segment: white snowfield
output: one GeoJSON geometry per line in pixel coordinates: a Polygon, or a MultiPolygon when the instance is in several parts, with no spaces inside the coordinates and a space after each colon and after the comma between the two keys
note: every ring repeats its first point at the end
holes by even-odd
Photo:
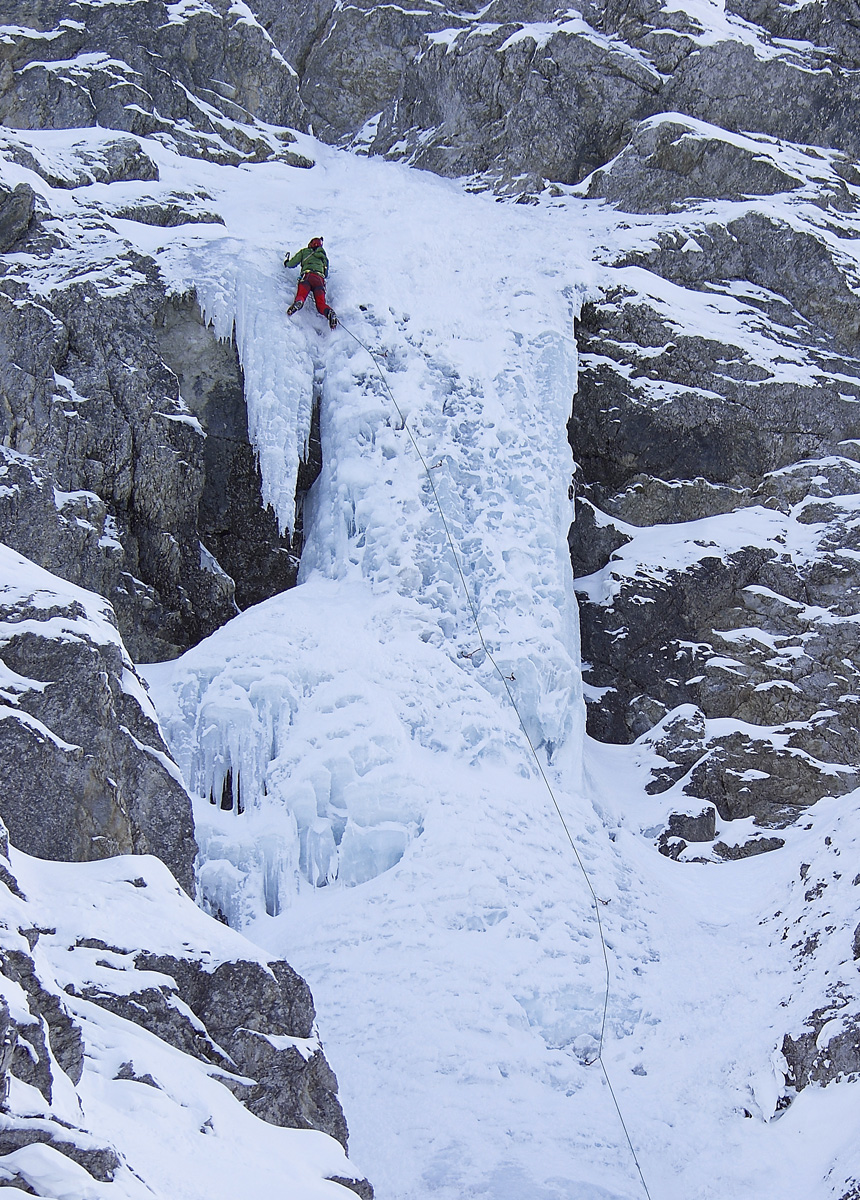
{"type": "MultiPolygon", "coordinates": [[[[339,1077],[355,1169],[371,1178],[379,1200],[632,1200],[646,1194],[596,1055],[604,1002],[604,961],[594,901],[528,743],[535,748],[600,905],[612,981],[603,1056],[652,1200],[826,1200],[860,1165],[855,1084],[809,1087],[782,1113],[782,1034],[797,1032],[830,978],[856,967],[842,958],[793,976],[791,941],[781,934],[802,906],[801,861],[811,880],[839,873],[832,831],[846,860],[859,837],[851,797],[820,803],[778,854],[719,866],[674,863],[655,852],[653,836],[675,798],[645,796],[645,748],[586,746],[576,612],[567,542],[573,462],[565,431],[577,382],[573,319],[612,240],[635,246],[677,218],[619,218],[606,208],[567,195],[534,207],[502,204],[403,167],[353,157],[302,138],[296,148],[317,160],[310,172],[272,163],[233,170],[180,159],[155,142],[145,146],[159,165],[161,184],[111,184],[110,199],[203,188],[226,224],[162,229],[116,220],[117,234],[153,254],[178,292],[193,286],[220,336],[236,334],[266,498],[289,528],[297,465],[307,438],[314,390],[321,396],[323,471],[304,508],[305,545],[299,587],[244,613],[173,664],[146,668],[166,736],[195,799],[202,901],[265,949],[289,960],[311,983],[326,1052],[339,1077]],[[321,233],[332,263],[328,294],[343,323],[333,334],[311,306],[287,322],[293,282],[281,259],[321,233]],[[483,651],[471,605],[501,676],[483,651]]],[[[60,194],[21,168],[7,170],[43,191],[57,213],[107,201],[103,184],[60,194]]],[[[708,327],[716,300],[676,288],[665,304],[689,327],[708,327]]],[[[752,355],[767,339],[748,335],[743,298],[720,301],[726,325],[752,355]]],[[[845,889],[821,917],[844,937],[857,915],[845,889]]],[[[270,1195],[209,1176],[208,1197],[270,1195]]],[[[686,562],[698,532],[655,546],[686,562]]],[[[326,1184],[294,1178],[283,1194],[305,1200],[326,1184]]],[[[43,153],[63,150],[61,134],[38,135],[43,153]]],[[[748,522],[774,521],[766,510],[749,510],[748,522]]]]}

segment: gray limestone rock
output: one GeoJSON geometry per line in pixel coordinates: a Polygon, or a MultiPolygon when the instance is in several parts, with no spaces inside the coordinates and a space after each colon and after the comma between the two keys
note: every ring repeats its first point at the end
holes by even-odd
{"type": "MultiPolygon", "coordinates": [[[[616,496],[650,476],[662,481],[666,516],[671,517],[667,484],[673,487],[672,504],[684,488],[682,520],[726,509],[727,489],[754,489],[766,474],[806,459],[830,455],[840,443],[860,435],[856,400],[860,395],[860,372],[855,359],[811,331],[802,350],[816,383],[778,379],[740,347],[722,344],[704,333],[680,331],[661,316],[642,298],[616,291],[584,312],[578,330],[583,367],[570,427],[571,442],[582,471],[581,492],[603,511],[615,516],[616,496]],[[712,497],[703,489],[698,506],[690,484],[702,478],[722,492],[712,497]]],[[[749,318],[766,331],[773,344],[767,353],[797,353],[797,336],[792,330],[790,305],[780,315],[790,324],[782,325],[750,304],[749,318]]],[[[634,506],[626,502],[617,514],[629,521],[634,506]]],[[[850,307],[846,299],[845,316],[850,323],[850,307]]],[[[834,315],[842,301],[835,298],[834,315]]]]}
{"type": "Polygon", "coordinates": [[[783,1039],[781,1049],[788,1065],[787,1083],[799,1091],[813,1083],[824,1085],[837,1080],[856,1079],[860,1073],[860,1019],[847,1008],[846,998],[842,995],[832,1005],[815,1010],[805,1023],[808,1027],[796,1037],[786,1034],[783,1039]],[[823,1040],[821,1034],[825,1026],[836,1017],[841,1017],[839,1030],[823,1040]]]}
{"type": "Polygon", "coordinates": [[[50,1100],[51,1065],[45,1047],[43,1025],[47,1027],[51,1057],[76,1085],[82,1076],[84,1049],[80,1028],[71,1018],[59,997],[44,987],[39,979],[30,956],[21,951],[6,951],[2,957],[2,974],[20,985],[26,993],[30,1010],[37,1021],[36,1026],[25,1026],[19,1032],[21,1037],[27,1039],[27,1029],[37,1029],[47,1081],[46,1099],[50,1100]]]}
{"type": "MultiPolygon", "coordinates": [[[[641,744],[649,746],[665,761],[665,765],[652,769],[652,779],[646,790],[652,795],[666,790],[679,780],[698,762],[705,752],[707,737],[707,725],[703,710],[693,705],[679,705],[639,738],[641,744]]],[[[697,840],[678,829],[671,832],[690,840],[697,840]]]]}
{"type": "Polygon", "coordinates": [[[139,223],[164,228],[171,228],[188,224],[225,224],[220,215],[205,210],[191,197],[179,195],[175,199],[167,199],[160,201],[142,201],[133,205],[124,205],[108,210],[111,216],[119,219],[135,221],[139,223]]]}
{"type": "MultiPolygon", "coordinates": [[[[118,1016],[137,1024],[165,1043],[186,1054],[227,1071],[235,1071],[235,1066],[229,1056],[224,1053],[200,1027],[198,1023],[175,1003],[177,992],[159,980],[150,986],[126,993],[117,994],[101,987],[89,987],[79,992],[83,998],[118,1016]]],[[[67,990],[69,995],[78,995],[70,984],[67,990]]]]}
{"type": "MultiPolygon", "coordinates": [[[[287,14],[268,0],[259,9],[265,26],[297,71],[300,93],[314,129],[329,141],[348,140],[372,152],[401,157],[439,173],[480,176],[482,187],[494,182],[504,192],[540,190],[546,180],[573,184],[623,152],[592,194],[615,196],[636,211],[663,211],[697,196],[764,195],[795,188],[797,180],[733,135],[742,130],[856,152],[860,93],[853,76],[860,49],[850,21],[770,11],[759,28],[746,27],[745,37],[703,37],[700,23],[682,11],[667,11],[654,4],[593,0],[574,13],[543,2],[515,5],[498,0],[482,10],[480,24],[457,4],[443,11],[403,9],[366,3],[340,8],[325,0],[287,14]],[[625,149],[635,123],[658,114],[676,126],[625,149]],[[646,162],[654,187],[623,184],[629,162],[646,162]],[[776,32],[794,26],[827,31],[817,44],[776,32]],[[692,132],[684,117],[698,119],[730,132],[692,132]],[[841,74],[839,88],[833,86],[834,57],[841,74]]],[[[748,7],[767,7],[766,0],[749,0],[748,7]]]]}
{"type": "MultiPolygon", "coordinates": [[[[235,347],[221,344],[204,324],[193,296],[170,302],[151,262],[130,254],[110,266],[126,285],[121,295],[106,296],[91,284],[71,285],[36,303],[0,277],[0,430],[6,447],[0,447],[0,538],[47,569],[111,599],[130,654],[147,662],[170,658],[215,629],[236,613],[236,578],[242,608],[294,584],[301,547],[301,493],[297,498],[298,521],[293,539],[281,535],[275,517],[262,503],[259,469],[248,436],[242,376],[235,347]]],[[[318,429],[311,442],[315,466],[303,472],[299,491],[307,491],[320,467],[318,429]]]]}
{"type": "Polygon", "coordinates": [[[8,1112],[8,1102],[10,1086],[10,1075],[17,1047],[18,1033],[18,1028],[16,1024],[11,1018],[6,1000],[1,1000],[0,1005],[0,1113],[8,1112]]]}
{"type": "Polygon", "coordinates": [[[668,827],[669,836],[683,838],[690,842],[707,842],[713,840],[715,833],[715,810],[709,807],[696,815],[677,813],[672,813],[669,818],[668,827]]]}
{"type": "MultiPolygon", "coordinates": [[[[850,171],[829,151],[781,157],[796,165],[797,177],[776,173],[777,144],[689,122],[676,113],[638,125],[627,148],[588,186],[628,211],[680,212],[649,241],[615,260],[653,273],[654,289],[610,291],[583,309],[578,330],[583,365],[569,433],[578,464],[579,509],[592,505],[592,516],[570,528],[572,559],[581,572],[618,579],[611,604],[582,604],[583,650],[599,700],[590,705],[589,726],[598,737],[624,741],[642,736],[656,722],[655,749],[664,717],[686,704],[698,707],[706,724],[688,744],[694,761],[663,745],[649,790],[656,793],[682,781],[686,794],[714,803],[724,821],[753,815],[761,824],[782,826],[821,796],[842,794],[856,784],[859,755],[854,697],[858,664],[853,627],[858,601],[851,495],[857,494],[858,329],[857,284],[853,266],[836,252],[827,222],[846,232],[856,203],[850,171]],[[684,570],[666,572],[657,564],[625,567],[637,528],[694,521],[758,506],[785,513],[791,528],[810,527],[816,550],[803,564],[782,551],[779,541],[710,557],[707,537],[694,542],[701,550],[684,570]],[[724,223],[687,216],[698,200],[793,192],[800,187],[829,215],[819,223],[767,215],[762,206],[727,208],[724,223]],[[740,307],[739,320],[762,335],[757,350],[712,336],[707,321],[689,322],[684,307],[696,310],[699,295],[740,307]],[[747,724],[731,737],[714,736],[706,722],[725,716],[747,724]],[[811,622],[809,605],[820,605],[828,616],[811,622]],[[781,359],[798,365],[780,378],[781,359]]],[[[797,67],[783,62],[768,70],[794,75],[797,67]]],[[[696,114],[713,123],[718,110],[696,114]]]]}
{"type": "Polygon", "coordinates": [[[587,679],[601,689],[601,700],[590,706],[589,724],[597,736],[609,740],[630,741],[670,711],[646,738],[665,762],[655,769],[649,791],[660,792],[682,780],[684,793],[714,803],[724,821],[754,816],[758,823],[779,827],[791,822],[805,807],[824,796],[844,794],[856,785],[860,746],[857,733],[855,679],[860,679],[860,651],[854,633],[857,586],[853,570],[853,529],[849,529],[837,504],[821,527],[822,559],[804,566],[754,547],[722,559],[706,554],[685,572],[668,572],[661,578],[629,576],[609,607],[581,599],[583,655],[591,665],[587,679]],[[730,734],[710,732],[709,720],[729,716],[745,725],[730,734]],[[807,604],[821,604],[822,619],[810,622],[807,604]]]}
{"type": "Polygon", "coordinates": [[[711,806],[696,815],[676,812],[670,815],[667,827],[658,837],[657,848],[665,856],[677,860],[687,847],[689,842],[701,843],[713,841],[715,834],[715,811],[711,806]]]}
{"type": "Polygon", "coordinates": [[[157,352],[155,320],[165,298],[152,264],[131,254],[110,267],[130,290],[107,296],[90,281],[53,292],[51,307],[5,293],[0,279],[0,430],[19,485],[25,490],[4,498],[2,537],[9,544],[65,578],[105,593],[114,604],[126,642],[136,658],[165,659],[213,630],[235,612],[231,581],[202,561],[197,513],[204,480],[202,432],[191,419],[179,396],[177,383],[157,352]],[[64,535],[84,506],[95,518],[67,539],[64,535]],[[33,498],[47,520],[42,524],[31,522],[27,501],[33,498]],[[77,555],[83,540],[88,542],[83,559],[77,555]],[[58,513],[50,519],[51,496],[58,513]]]}
{"type": "Polygon", "coordinates": [[[0,253],[5,253],[14,247],[16,243],[25,237],[32,221],[35,207],[35,194],[29,184],[21,183],[12,190],[0,187],[0,253]]]}
{"type": "Polygon", "coordinates": [[[265,966],[247,961],[226,962],[210,972],[197,960],[142,953],[134,958],[137,971],[153,974],[153,986],[118,995],[100,988],[85,989],[84,997],[118,1015],[134,1021],[179,1050],[221,1068],[224,1073],[215,1075],[256,1115],[270,1123],[288,1127],[321,1129],[347,1145],[347,1126],[337,1098],[337,1082],[315,1038],[313,1001],[305,981],[283,960],[265,966]],[[189,1009],[191,1016],[173,1001],[177,996],[189,1009]],[[172,980],[172,985],[163,984],[165,975],[172,980]]]}
{"type": "Polygon", "coordinates": [[[98,151],[84,152],[81,165],[94,182],[109,183],[132,180],[150,181],[159,179],[158,168],[144,151],[136,138],[120,138],[106,142],[98,151]]]}
{"type": "Polygon", "coordinates": [[[799,188],[804,180],[787,174],[750,139],[732,138],[717,128],[705,132],[700,125],[661,115],[641,123],[621,153],[610,163],[590,177],[586,195],[615,202],[626,211],[637,213],[663,213],[686,209],[700,198],[738,199],[751,195],[770,195],[799,188]]]}
{"type": "MultiPolygon", "coordinates": [[[[122,1021],[141,1027],[176,1050],[209,1064],[213,1075],[259,1118],[284,1127],[321,1130],[347,1143],[347,1126],[337,1098],[337,1082],[316,1037],[314,1007],[306,982],[285,962],[262,963],[235,958],[215,965],[211,950],[155,954],[113,946],[83,930],[71,946],[53,939],[56,931],[31,924],[17,931],[6,927],[0,956],[0,974],[20,997],[14,1021],[5,1002],[0,1001],[0,1092],[5,1102],[10,1074],[40,1091],[47,1106],[60,1103],[62,1120],[51,1111],[38,1117],[0,1112],[0,1186],[21,1186],[29,1192],[28,1171],[10,1172],[3,1157],[26,1146],[42,1144],[82,1167],[94,1181],[109,1183],[127,1166],[120,1151],[70,1121],[69,1089],[80,1084],[85,1063],[82,1030],[73,1016],[82,998],[120,1018],[110,1026],[111,1045],[123,1045],[122,1021]],[[54,977],[58,959],[63,964],[64,992],[54,977]],[[105,968],[99,984],[91,983],[93,968],[105,968]],[[35,949],[42,934],[51,939],[39,954],[35,949]],[[135,975],[131,987],[126,971],[135,975]]],[[[7,834],[0,823],[0,858],[7,872],[2,881],[20,901],[13,907],[18,919],[35,919],[9,870],[7,834]]],[[[129,1058],[121,1064],[114,1077],[159,1089],[159,1082],[129,1058]]],[[[169,883],[160,883],[159,895],[143,901],[148,912],[129,928],[138,939],[152,908],[174,894],[169,883]]],[[[336,1181],[368,1200],[374,1193],[367,1180],[345,1176],[336,1181]]],[[[89,1021],[88,1038],[97,1037],[98,1022],[89,1021]]],[[[136,1042],[135,1053],[146,1054],[146,1043],[136,1042]]]]}
{"type": "Polygon", "coordinates": [[[483,175],[512,182],[514,186],[541,186],[544,178],[574,184],[623,148],[626,123],[654,113],[661,79],[645,57],[600,37],[571,36],[562,31],[538,40],[516,20],[457,30],[438,38],[426,37],[419,56],[407,67],[397,99],[384,110],[370,150],[408,158],[416,165],[446,175],[483,175]]]}
{"type": "Polygon", "coordinates": [[[684,790],[690,795],[706,797],[713,802],[724,820],[744,819],[752,815],[758,824],[780,828],[795,820],[799,810],[811,805],[824,796],[842,795],[856,787],[857,772],[849,767],[842,775],[830,773],[805,755],[778,750],[768,738],[753,738],[743,733],[734,733],[714,741],[693,769],[684,790]]]}
{"type": "Polygon", "coordinates": [[[588,575],[604,566],[616,550],[631,539],[608,517],[587,500],[576,497],[574,524],[570,528],[568,539],[574,571],[577,576],[588,575]]]}
{"type": "MultiPolygon", "coordinates": [[[[379,114],[399,93],[405,72],[422,50],[422,33],[437,27],[438,13],[415,8],[381,5],[371,2],[347,6],[333,5],[319,6],[318,25],[302,23],[301,34],[293,34],[287,53],[293,54],[301,75],[300,93],[315,132],[330,141],[359,132],[367,121],[379,114]]],[[[264,13],[275,6],[263,3],[264,13]]]]}
{"type": "MultiPolygon", "coordinates": [[[[758,47],[731,38],[692,48],[678,63],[660,97],[664,111],[678,112],[718,123],[730,131],[754,131],[800,143],[837,147],[856,157],[858,149],[857,116],[860,92],[850,70],[840,74],[840,85],[833,87],[833,55],[825,50],[804,52],[802,48],[785,49],[764,61],[756,52],[758,47]]],[[[769,46],[766,33],[760,45],[769,46]]]]}
{"type": "Polygon", "coordinates": [[[135,1072],[133,1060],[122,1063],[115,1077],[117,1079],[128,1080],[158,1089],[159,1085],[149,1072],[139,1075],[135,1072]]]}
{"type": "Polygon", "coordinates": [[[714,842],[713,852],[722,859],[728,861],[734,861],[779,849],[785,844],[785,839],[775,837],[758,837],[740,845],[728,845],[721,841],[714,842]]]}
{"type": "MultiPolygon", "coordinates": [[[[122,1038],[120,1021],[130,1021],[179,1051],[211,1065],[213,1075],[260,1119],[287,1128],[319,1129],[347,1145],[347,1125],[337,1099],[337,1083],[315,1033],[313,1002],[307,984],[285,961],[261,962],[236,959],[213,964],[210,949],[181,956],[124,950],[82,932],[70,947],[52,942],[40,955],[34,952],[39,937],[57,932],[32,925],[14,932],[6,928],[0,956],[0,973],[22,998],[14,1021],[5,1002],[0,1002],[0,1096],[5,1100],[10,1074],[40,1091],[47,1106],[60,1097],[64,1121],[49,1113],[40,1117],[0,1114],[0,1158],[25,1146],[43,1144],[81,1166],[97,1182],[108,1183],[127,1165],[118,1150],[68,1120],[70,1090],[82,1080],[84,1053],[82,1030],[73,1015],[81,997],[117,1016],[111,1038],[122,1038]],[[65,991],[61,991],[50,969],[55,954],[64,963],[65,991]],[[102,972],[100,985],[89,983],[93,966],[113,968],[102,972]],[[125,971],[136,976],[130,989],[125,971]],[[59,1089],[59,1071],[67,1076],[59,1089]]],[[[29,905],[11,876],[5,828],[0,823],[0,859],[8,872],[3,881],[21,901],[14,909],[20,918],[29,905]]],[[[157,1080],[129,1060],[122,1062],[114,1078],[158,1088],[157,1080]]],[[[374,1192],[365,1179],[344,1176],[337,1181],[369,1200],[374,1192]]],[[[160,904],[171,892],[168,884],[143,905],[160,904]]],[[[11,1186],[15,1179],[0,1161],[0,1186],[11,1186]]],[[[129,926],[137,938],[146,927],[143,913],[139,923],[129,926]]],[[[90,1022],[90,1038],[98,1028],[90,1022]]]]}
{"type": "Polygon", "coordinates": [[[107,184],[130,180],[155,181],[159,178],[158,167],[145,152],[137,139],[130,137],[108,138],[98,147],[84,141],[75,146],[73,156],[64,156],[59,163],[21,145],[12,136],[0,136],[0,148],[5,158],[36,173],[53,188],[72,189],[98,182],[107,184]]]}
{"type": "Polygon", "coordinates": [[[601,523],[614,520],[637,526],[647,527],[660,524],[671,524],[698,519],[704,514],[729,513],[752,502],[751,489],[712,482],[700,476],[693,479],[662,479],[653,475],[641,474],[630,478],[625,487],[612,495],[600,496],[608,512],[598,513],[598,519],[601,523]]]}
{"type": "Polygon", "coordinates": [[[120,1158],[112,1148],[93,1144],[95,1140],[78,1131],[71,1138],[59,1121],[19,1118],[5,1126],[0,1122],[0,1156],[9,1154],[25,1146],[43,1144],[62,1154],[84,1168],[93,1179],[103,1183],[112,1182],[120,1163],[120,1158]]]}
{"type": "Polygon", "coordinates": [[[184,888],[193,892],[194,841],[190,800],[164,744],[142,684],[124,651],[107,604],[91,594],[78,592],[6,550],[3,571],[17,570],[30,584],[0,596],[0,614],[4,622],[0,658],[14,677],[15,710],[7,708],[0,726],[0,814],[18,847],[35,856],[70,861],[97,859],[121,853],[153,853],[165,861],[184,888]]]}
{"type": "Polygon", "coordinates": [[[373,1200],[374,1195],[374,1191],[368,1180],[351,1177],[335,1176],[330,1176],[329,1179],[352,1191],[360,1197],[360,1200],[373,1200]]]}
{"type": "Polygon", "coordinates": [[[860,284],[860,276],[852,265],[835,255],[833,245],[821,232],[798,228],[777,216],[752,211],[722,225],[709,224],[695,233],[696,250],[690,251],[688,238],[674,234],[659,238],[656,247],[620,260],[645,266],[660,277],[693,289],[713,288],[715,280],[743,280],[783,300],[787,308],[786,319],[793,322],[792,311],[826,337],[832,338],[840,351],[856,352],[860,343],[860,327],[855,290],[860,284]]]}
{"type": "Polygon", "coordinates": [[[294,72],[275,48],[263,26],[221,1],[177,13],[160,0],[146,0],[134,5],[111,3],[95,7],[54,0],[29,0],[0,12],[8,31],[0,57],[0,123],[17,129],[101,127],[144,136],[158,134],[171,138],[186,153],[229,163],[270,157],[274,151],[269,133],[254,127],[255,118],[276,125],[301,125],[303,113],[294,72]]]}

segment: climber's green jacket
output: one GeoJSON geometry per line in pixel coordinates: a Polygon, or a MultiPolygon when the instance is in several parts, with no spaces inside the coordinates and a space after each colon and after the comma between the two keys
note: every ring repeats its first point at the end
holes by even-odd
{"type": "Polygon", "coordinates": [[[300,266],[303,273],[312,272],[326,278],[329,267],[328,259],[325,251],[322,247],[314,248],[309,246],[303,248],[291,257],[285,259],[285,266],[289,268],[300,266]]]}

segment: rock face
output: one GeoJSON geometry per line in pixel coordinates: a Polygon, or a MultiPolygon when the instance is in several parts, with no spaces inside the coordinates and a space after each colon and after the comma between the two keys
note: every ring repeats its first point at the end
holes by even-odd
{"type": "MultiPolygon", "coordinates": [[[[574,11],[537,0],[515,5],[497,0],[477,12],[457,3],[442,10],[407,10],[365,2],[344,8],[326,0],[294,13],[262,0],[257,12],[270,35],[294,68],[304,117],[321,137],[362,147],[448,175],[471,175],[509,192],[539,190],[546,180],[574,184],[619,154],[657,156],[667,173],[688,177],[689,185],[678,190],[678,201],[709,194],[692,146],[649,148],[646,133],[632,135],[637,123],[657,114],[676,114],[716,124],[733,134],[745,131],[857,153],[858,92],[851,74],[859,58],[856,34],[841,5],[831,1],[791,11],[765,0],[733,5],[709,28],[704,10],[699,18],[649,2],[634,4],[595,0],[574,11]],[[838,88],[833,85],[833,66],[842,71],[838,88]]],[[[782,189],[783,168],[760,161],[747,173],[744,152],[719,134],[709,150],[734,183],[714,194],[724,196],[732,189],[766,195],[782,189]]]]}
{"type": "MultiPolygon", "coordinates": [[[[115,606],[128,647],[135,658],[167,658],[223,622],[234,610],[231,581],[202,562],[196,518],[203,486],[202,431],[180,399],[176,381],[157,354],[155,319],[165,300],[152,266],[132,255],[120,266],[129,290],[108,297],[94,282],[76,283],[52,293],[53,311],[25,296],[8,276],[0,297],[3,314],[3,368],[6,380],[3,426],[6,478],[2,532],[7,543],[64,577],[107,595],[115,606]],[[39,526],[28,520],[28,499],[43,510],[39,526]],[[130,372],[129,363],[143,364],[130,372]]],[[[63,247],[53,244],[46,252],[62,256],[63,247]]]]}
{"type": "Polygon", "coordinates": [[[347,1147],[347,1125],[336,1098],[337,1082],[315,1035],[313,1002],[306,982],[285,962],[273,962],[264,966],[249,962],[224,963],[211,972],[196,961],[161,955],[139,954],[133,959],[136,972],[152,973],[153,984],[119,997],[92,987],[81,992],[87,999],[140,1024],[177,1049],[218,1066],[225,1074],[216,1076],[258,1117],[273,1124],[294,1128],[322,1129],[347,1147]],[[176,996],[189,1007],[191,1018],[173,1004],[176,996]],[[194,1016],[203,1024],[209,1036],[202,1035],[194,1016]]]}
{"type": "Polygon", "coordinates": [[[637,125],[629,142],[611,164],[594,172],[589,179],[588,195],[619,203],[629,213],[665,213],[682,210],[701,198],[740,200],[749,195],[771,195],[789,191],[802,186],[802,179],[789,174],[776,159],[767,156],[765,146],[752,140],[729,136],[719,127],[706,128],[703,123],[660,116],[637,125]]]}
{"type": "Polygon", "coordinates": [[[176,9],[159,1],[130,5],[110,3],[97,8],[54,0],[35,0],[24,5],[15,4],[0,13],[7,30],[0,62],[0,124],[19,129],[69,129],[96,125],[133,134],[166,136],[179,144],[184,153],[230,162],[270,156],[272,144],[254,129],[254,116],[280,126],[300,124],[301,112],[293,72],[251,12],[226,5],[176,9]]]}
{"type": "MultiPolygon", "coordinates": [[[[206,433],[203,449],[204,482],[198,509],[198,524],[202,542],[235,584],[235,600],[242,610],[294,585],[301,551],[300,501],[297,506],[299,516],[293,536],[281,535],[274,512],[262,506],[260,469],[249,440],[242,374],[235,348],[213,339],[193,299],[184,296],[165,305],[158,332],[159,352],[177,377],[183,399],[206,433]]],[[[299,481],[299,496],[310,488],[321,467],[317,410],[315,415],[308,461],[299,481]]]]}
{"type": "MultiPolygon", "coordinates": [[[[28,265],[0,262],[0,441],[3,446],[0,539],[51,571],[111,599],[127,649],[138,661],[171,658],[218,627],[241,607],[274,594],[294,582],[301,537],[284,538],[263,502],[243,408],[241,373],[234,348],[217,343],[195,309],[194,297],[171,298],[153,262],[119,240],[105,217],[162,226],[218,221],[202,195],[143,196],[135,202],[83,201],[77,221],[54,221],[49,194],[21,184],[0,190],[0,253],[26,252],[28,265]]],[[[0,143],[4,159],[35,173],[51,188],[66,191],[97,183],[158,182],[158,168],[135,135],[153,135],[189,155],[230,163],[276,157],[307,168],[313,164],[287,148],[294,137],[285,126],[306,124],[294,71],[249,9],[112,4],[93,10],[40,1],[1,15],[6,32],[0,54],[0,143]],[[80,129],[72,154],[17,139],[14,130],[80,129]]]]}
{"type": "MultiPolygon", "coordinates": [[[[5,831],[0,824],[0,851],[4,920],[0,946],[0,1185],[45,1195],[44,1159],[16,1153],[36,1144],[51,1150],[52,1192],[83,1195],[92,1184],[146,1178],[150,1169],[135,1140],[99,1138],[89,1132],[89,1087],[96,1086],[119,1111],[145,1102],[123,1089],[143,1085],[158,1092],[161,1112],[176,1106],[176,1120],[190,1101],[202,1113],[200,1135],[205,1138],[214,1126],[199,1092],[182,1094],[181,1077],[191,1083],[197,1071],[223,1085],[239,1104],[270,1125],[323,1131],[346,1146],[347,1128],[337,1097],[337,1082],[319,1046],[312,1000],[306,983],[283,961],[264,962],[250,944],[197,911],[187,897],[178,896],[170,875],[153,860],[117,859],[86,878],[86,897],[79,907],[75,880],[52,876],[52,868],[17,855],[15,869],[27,873],[27,896],[14,875],[5,831]],[[129,934],[148,927],[151,951],[137,941],[117,946],[115,935],[121,926],[129,934]],[[147,913],[137,922],[129,919],[137,908],[147,913]],[[207,947],[195,952],[189,939],[207,947]]],[[[330,1178],[370,1200],[374,1192],[367,1181],[351,1176],[347,1159],[336,1153],[330,1178]]],[[[276,1153],[279,1144],[268,1139],[263,1144],[276,1153]]],[[[246,1139],[255,1131],[243,1124],[246,1139]]]]}
{"type": "Polygon", "coordinates": [[[13,189],[0,188],[0,254],[9,250],[26,235],[33,218],[35,203],[35,194],[28,184],[19,184],[13,189]]]}
{"type": "MultiPolygon", "coordinates": [[[[841,795],[858,786],[855,683],[860,666],[854,632],[859,597],[855,575],[858,419],[856,272],[835,250],[828,230],[854,228],[859,200],[845,157],[832,151],[802,153],[769,139],[730,136],[718,127],[673,116],[644,121],[626,149],[582,187],[628,211],[668,214],[657,235],[608,262],[603,294],[583,311],[578,333],[584,368],[569,431],[580,468],[579,519],[570,534],[582,598],[583,652],[601,699],[590,707],[590,728],[596,737],[619,743],[643,738],[662,757],[649,791],[678,787],[686,796],[710,801],[724,822],[753,817],[757,825],[783,827],[823,796],[841,795]],[[757,207],[746,202],[754,187],[761,195],[757,207]]],[[[748,852],[781,846],[782,839],[757,839],[748,852]]],[[[717,843],[716,857],[737,857],[740,848],[717,843]]]]}
{"type": "MultiPolygon", "coordinates": [[[[0,535],[6,543],[61,577],[104,595],[112,602],[126,646],[138,662],[171,658],[224,623],[241,607],[273,595],[294,582],[302,537],[283,537],[261,498],[259,473],[249,441],[236,348],[219,343],[202,321],[192,296],[170,301],[152,262],[125,250],[118,259],[106,245],[99,250],[101,218],[91,225],[91,249],[100,264],[93,273],[75,254],[69,235],[45,234],[38,219],[31,220],[23,243],[42,262],[69,259],[69,277],[47,297],[36,297],[13,269],[0,274],[0,309],[3,321],[0,360],[2,386],[0,468],[0,535]],[[100,270],[117,284],[106,290],[97,279],[100,270]]],[[[110,157],[110,141],[102,154],[83,156],[81,171],[110,157]]],[[[27,207],[18,191],[17,207],[26,216],[27,207]]]]}
{"type": "Polygon", "coordinates": [[[0,546],[0,568],[7,583],[0,590],[0,659],[3,675],[3,705],[0,716],[0,812],[17,846],[31,855],[70,862],[92,860],[126,853],[155,854],[163,860],[190,895],[195,893],[193,866],[196,850],[190,800],[161,737],[154,710],[118,635],[109,605],[98,597],[57,579],[7,548],[0,546]]]}

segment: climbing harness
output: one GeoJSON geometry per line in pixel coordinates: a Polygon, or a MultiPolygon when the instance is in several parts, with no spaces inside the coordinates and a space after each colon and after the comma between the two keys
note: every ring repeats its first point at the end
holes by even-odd
{"type": "Polygon", "coordinates": [[[610,964],[600,911],[609,901],[597,896],[547,775],[544,769],[510,686],[515,680],[515,674],[505,675],[486,643],[476,608],[464,571],[433,477],[432,472],[443,465],[442,460],[430,467],[427,462],[404,414],[373,351],[341,320],[339,325],[370,357],[400,420],[400,428],[406,431],[428,480],[480,644],[475,650],[460,653],[460,657],[470,660],[482,649],[503,685],[529,748],[592,898],[604,963],[604,995],[597,1054],[584,1065],[588,1066],[599,1063],[646,1196],[650,1200],[651,1196],[633,1143],[603,1057],[603,1051],[611,987],[610,964]]]}

